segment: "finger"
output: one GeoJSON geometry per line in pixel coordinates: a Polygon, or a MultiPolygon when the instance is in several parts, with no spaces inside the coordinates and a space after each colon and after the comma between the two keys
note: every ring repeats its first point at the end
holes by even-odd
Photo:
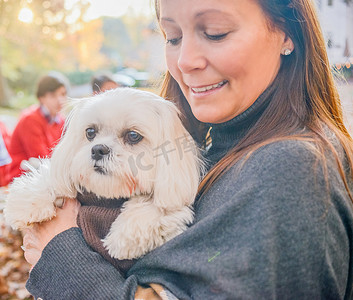
{"type": "Polygon", "coordinates": [[[59,208],[60,208],[57,212],[61,211],[60,210],[60,209],[65,210],[78,210],[76,209],[80,207],[80,204],[76,199],[72,198],[68,198],[64,197],[62,203],[63,204],[56,207],[59,208]]]}
{"type": "Polygon", "coordinates": [[[76,209],[80,207],[80,202],[73,198],[64,198],[64,205],[65,207],[69,207],[73,209],[76,209]]]}
{"type": "Polygon", "coordinates": [[[57,216],[65,215],[68,218],[76,218],[77,215],[79,211],[80,205],[80,203],[75,199],[69,198],[65,198],[65,201],[63,206],[62,209],[58,209],[57,212],[57,216]]]}
{"type": "Polygon", "coordinates": [[[23,236],[27,234],[34,234],[32,233],[36,230],[36,226],[34,226],[38,223],[31,223],[30,225],[26,227],[21,229],[21,232],[23,236]]]}
{"type": "Polygon", "coordinates": [[[65,198],[63,197],[58,197],[54,202],[55,206],[58,208],[62,208],[65,202],[65,198]]]}
{"type": "Polygon", "coordinates": [[[39,237],[42,231],[41,224],[37,223],[35,223],[30,227],[26,228],[23,232],[24,232],[23,239],[23,243],[26,248],[26,246],[27,244],[32,247],[39,243],[39,237]]]}
{"type": "Polygon", "coordinates": [[[24,230],[23,231],[23,244],[27,243],[30,238],[31,237],[33,233],[32,232],[30,229],[26,229],[24,230]]]}
{"type": "Polygon", "coordinates": [[[35,235],[31,233],[27,233],[23,238],[23,245],[25,248],[26,249],[36,248],[36,246],[38,243],[38,239],[35,235]]]}
{"type": "Polygon", "coordinates": [[[40,251],[36,249],[26,249],[25,253],[24,251],[24,256],[26,260],[29,264],[34,265],[37,263],[41,256],[41,251],[40,251]]]}

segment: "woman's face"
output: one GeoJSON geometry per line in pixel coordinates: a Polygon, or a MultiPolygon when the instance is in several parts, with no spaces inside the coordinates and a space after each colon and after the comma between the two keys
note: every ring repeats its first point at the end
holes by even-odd
{"type": "Polygon", "coordinates": [[[270,84],[277,75],[281,61],[281,55],[285,48],[293,49],[291,42],[282,31],[271,28],[261,8],[255,0],[160,0],[160,20],[162,29],[166,36],[166,59],[168,68],[172,76],[179,84],[197,119],[203,122],[214,123],[221,123],[229,120],[246,110],[270,84]]]}

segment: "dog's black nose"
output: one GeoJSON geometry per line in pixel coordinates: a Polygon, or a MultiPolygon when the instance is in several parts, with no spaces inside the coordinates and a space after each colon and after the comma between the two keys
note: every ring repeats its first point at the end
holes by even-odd
{"type": "Polygon", "coordinates": [[[110,148],[107,146],[102,144],[98,144],[98,145],[93,146],[91,150],[91,157],[92,159],[97,161],[102,159],[107,155],[110,153],[110,148]]]}

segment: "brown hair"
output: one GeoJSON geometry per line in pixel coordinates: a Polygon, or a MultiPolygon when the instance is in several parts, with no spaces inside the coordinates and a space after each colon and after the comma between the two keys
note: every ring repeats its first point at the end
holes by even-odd
{"type": "MultiPolygon", "coordinates": [[[[313,1],[309,0],[262,0],[257,2],[269,20],[270,27],[283,31],[294,42],[294,50],[291,55],[283,57],[280,69],[274,81],[266,92],[266,97],[271,99],[263,114],[255,125],[251,128],[247,134],[230,152],[213,167],[200,184],[199,190],[201,194],[208,190],[215,181],[236,162],[243,157],[247,157],[260,147],[279,140],[294,139],[309,141],[314,143],[322,160],[325,161],[325,149],[329,149],[335,157],[340,173],[350,197],[353,201],[347,182],[342,164],[334,147],[325,135],[325,126],[332,130],[340,142],[345,152],[351,171],[353,164],[353,145],[352,140],[344,125],[340,101],[334,82],[325,48],[325,44],[314,6],[313,1]],[[302,134],[297,133],[302,129],[310,129],[302,134]]],[[[177,83],[167,71],[161,92],[162,96],[172,99],[178,103],[188,120],[191,112],[183,110],[186,100],[178,87],[177,83]]],[[[159,21],[159,2],[155,0],[157,18],[159,21]]],[[[194,122],[195,116],[190,118],[194,122]]],[[[198,126],[202,128],[200,121],[198,126]]]]}
{"type": "Polygon", "coordinates": [[[67,90],[67,83],[65,82],[66,78],[64,78],[64,76],[60,74],[59,74],[50,73],[40,78],[38,83],[37,86],[36,95],[38,99],[48,93],[54,92],[55,91],[61,87],[65,87],[67,90]]]}
{"type": "Polygon", "coordinates": [[[105,74],[99,74],[95,76],[91,79],[91,86],[94,93],[100,93],[103,85],[108,82],[116,83],[109,75],[105,74]]]}

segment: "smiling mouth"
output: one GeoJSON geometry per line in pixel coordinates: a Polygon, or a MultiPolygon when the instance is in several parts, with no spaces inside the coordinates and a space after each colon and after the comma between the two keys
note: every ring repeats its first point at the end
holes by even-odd
{"type": "Polygon", "coordinates": [[[219,88],[226,84],[228,81],[226,80],[224,80],[216,84],[211,85],[198,88],[191,88],[191,90],[195,93],[201,93],[212,90],[219,88]]]}

